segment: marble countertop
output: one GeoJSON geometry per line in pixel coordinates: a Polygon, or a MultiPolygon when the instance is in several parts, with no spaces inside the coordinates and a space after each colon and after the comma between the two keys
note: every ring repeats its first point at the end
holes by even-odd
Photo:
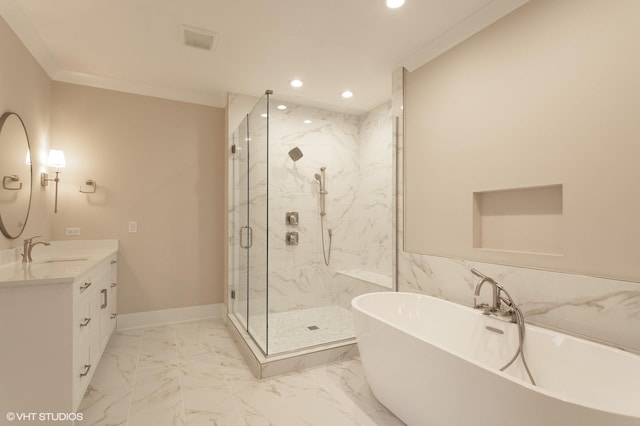
{"type": "Polygon", "coordinates": [[[50,246],[44,246],[40,245],[34,248],[32,254],[34,262],[22,263],[20,254],[22,249],[13,249],[0,251],[0,288],[31,285],[60,284],[58,283],[72,282],[86,274],[95,266],[109,256],[118,252],[118,240],[78,240],[76,241],[52,241],[50,246]]]}

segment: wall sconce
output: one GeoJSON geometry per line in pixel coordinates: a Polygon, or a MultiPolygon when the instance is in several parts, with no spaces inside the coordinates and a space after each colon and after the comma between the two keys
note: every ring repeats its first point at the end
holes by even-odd
{"type": "MultiPolygon", "coordinates": [[[[49,151],[48,166],[50,167],[54,167],[58,169],[64,168],[66,164],[64,154],[62,150],[56,150],[52,149],[49,151]]],[[[53,181],[56,183],[55,188],[55,202],[54,213],[57,213],[58,193],[58,184],[60,180],[59,175],[60,171],[56,169],[56,176],[54,179],[50,179],[47,173],[43,172],[41,174],[41,186],[48,186],[48,181],[53,181]]]]}

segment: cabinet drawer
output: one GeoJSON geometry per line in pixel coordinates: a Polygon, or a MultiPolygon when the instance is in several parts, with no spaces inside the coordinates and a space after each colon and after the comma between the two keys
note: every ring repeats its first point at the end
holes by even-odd
{"type": "Polygon", "coordinates": [[[91,344],[91,340],[88,335],[83,338],[81,338],[74,349],[73,378],[73,384],[74,406],[78,407],[81,400],[88,386],[94,370],[95,369],[97,360],[92,360],[92,351],[94,351],[91,344]]]}
{"type": "Polygon", "coordinates": [[[83,299],[87,297],[87,295],[91,294],[95,286],[92,280],[92,275],[87,275],[79,279],[74,282],[74,304],[78,303],[83,299]]]}
{"type": "Polygon", "coordinates": [[[83,300],[76,305],[74,309],[73,323],[74,331],[74,338],[83,338],[83,336],[91,334],[93,329],[97,326],[98,320],[98,315],[95,309],[95,303],[93,298],[87,296],[86,300],[83,300]]]}

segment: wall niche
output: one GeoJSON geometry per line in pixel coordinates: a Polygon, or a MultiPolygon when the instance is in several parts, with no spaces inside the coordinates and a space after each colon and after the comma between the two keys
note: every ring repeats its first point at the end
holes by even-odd
{"type": "Polygon", "coordinates": [[[557,255],[563,255],[563,237],[562,226],[563,214],[562,185],[550,185],[552,186],[507,189],[473,193],[473,248],[510,251],[536,254],[557,255]]]}

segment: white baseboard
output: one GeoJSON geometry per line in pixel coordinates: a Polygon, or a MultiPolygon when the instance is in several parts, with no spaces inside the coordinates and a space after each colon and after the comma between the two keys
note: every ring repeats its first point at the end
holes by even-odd
{"type": "Polygon", "coordinates": [[[185,322],[202,320],[219,318],[223,318],[226,313],[226,308],[224,304],[214,304],[152,311],[118,315],[117,329],[120,331],[185,322]]]}

